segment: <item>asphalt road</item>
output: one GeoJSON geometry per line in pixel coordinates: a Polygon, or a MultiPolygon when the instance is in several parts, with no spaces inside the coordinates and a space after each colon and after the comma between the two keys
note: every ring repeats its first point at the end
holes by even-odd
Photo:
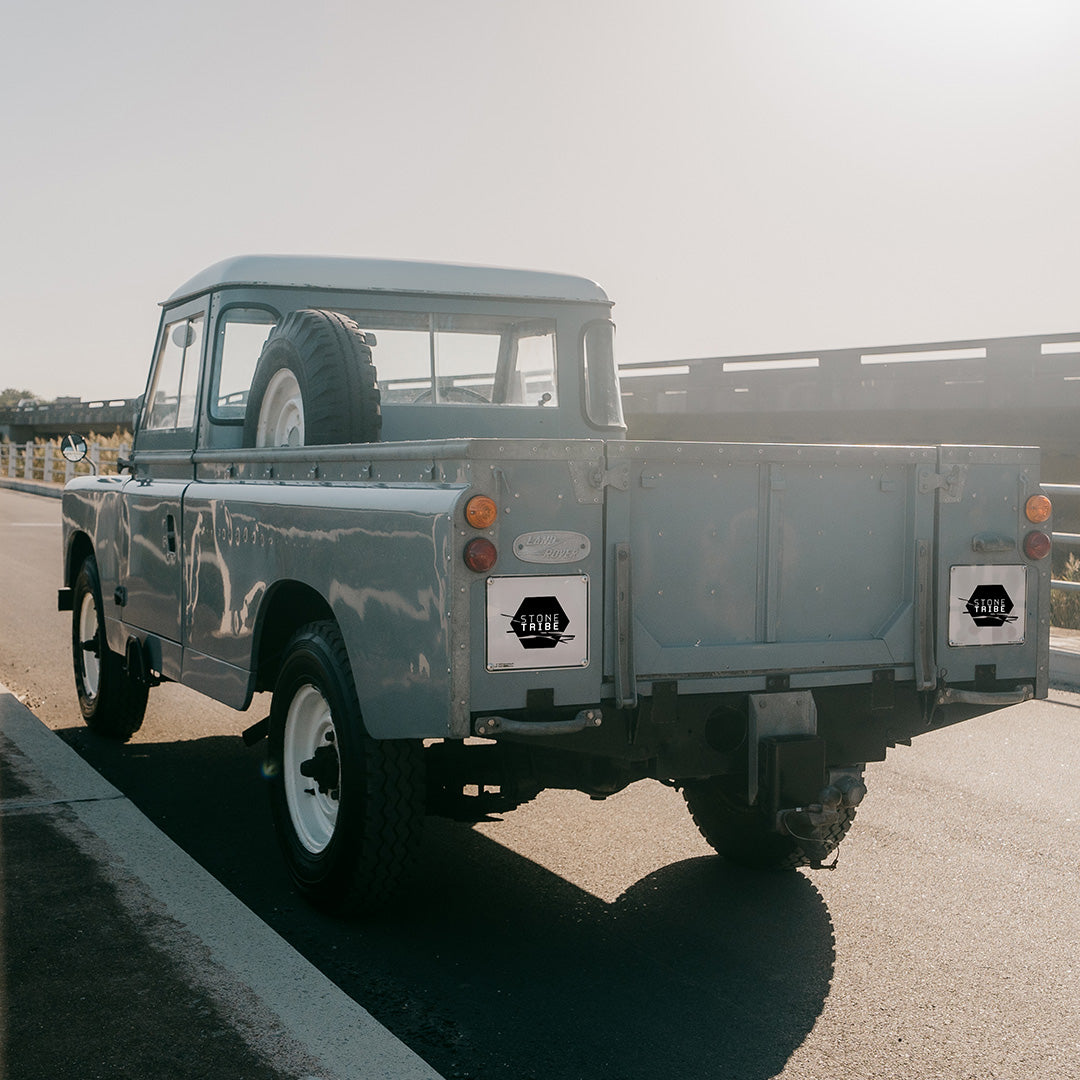
{"type": "Polygon", "coordinates": [[[697,835],[676,792],[641,783],[600,804],[573,793],[548,793],[502,820],[473,827],[432,820],[418,882],[406,902],[377,920],[349,924],[321,917],[292,894],[276,851],[260,771],[260,750],[244,748],[237,733],[266,712],[265,698],[240,715],[172,685],[154,690],[144,727],[128,745],[114,745],[91,735],[80,723],[70,672],[68,616],[54,611],[60,556],[59,502],[0,489],[0,679],[234,893],[448,1079],[549,1080],[840,1078],[1080,1078],[1080,696],[1066,692],[928,735],[868,769],[869,793],[834,871],[758,876],[725,865],[697,835]]]}

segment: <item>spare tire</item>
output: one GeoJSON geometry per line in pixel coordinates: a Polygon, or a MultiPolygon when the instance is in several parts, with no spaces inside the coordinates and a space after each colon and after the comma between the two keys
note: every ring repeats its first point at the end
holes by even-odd
{"type": "Polygon", "coordinates": [[[356,322],[336,312],[308,309],[291,312],[274,327],[262,348],[250,389],[244,425],[245,447],[318,445],[378,442],[381,428],[380,394],[369,344],[356,322]]]}

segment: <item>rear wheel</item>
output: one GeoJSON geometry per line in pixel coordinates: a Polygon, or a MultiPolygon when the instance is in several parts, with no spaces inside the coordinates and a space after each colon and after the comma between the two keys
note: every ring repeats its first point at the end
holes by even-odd
{"type": "Polygon", "coordinates": [[[850,828],[855,816],[855,806],[840,806],[838,822],[815,827],[801,815],[792,815],[787,824],[790,831],[782,834],[771,829],[762,811],[738,796],[727,777],[715,777],[705,780],[688,782],[683,787],[683,795],[693,819],[703,837],[718,853],[733,862],[750,868],[788,870],[803,866],[819,866],[837,847],[850,828]]]}
{"type": "Polygon", "coordinates": [[[109,649],[106,638],[99,576],[96,561],[92,555],[86,558],[75,581],[72,629],[73,668],[81,712],[87,725],[98,734],[122,740],[128,739],[142,724],[148,697],[148,683],[128,673],[123,657],[109,649]]]}
{"type": "Polygon", "coordinates": [[[301,629],[290,641],[272,699],[270,724],[271,806],[279,843],[295,885],[313,904],[338,913],[358,913],[381,906],[399,888],[420,844],[426,796],[423,750],[419,740],[374,741],[363,729],[356,692],[341,634],[334,622],[318,622],[301,629]]]}

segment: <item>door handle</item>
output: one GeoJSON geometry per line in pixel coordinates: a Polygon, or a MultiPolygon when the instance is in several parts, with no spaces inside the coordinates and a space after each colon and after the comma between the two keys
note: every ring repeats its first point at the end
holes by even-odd
{"type": "Polygon", "coordinates": [[[167,514],[165,521],[163,533],[163,547],[168,559],[176,558],[177,550],[175,518],[172,514],[167,514]]]}

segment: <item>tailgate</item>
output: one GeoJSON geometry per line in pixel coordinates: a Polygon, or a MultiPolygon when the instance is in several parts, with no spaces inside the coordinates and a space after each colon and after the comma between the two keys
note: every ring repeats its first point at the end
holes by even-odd
{"type": "MultiPolygon", "coordinates": [[[[607,537],[614,565],[623,567],[610,586],[605,661],[622,700],[634,682],[691,678],[722,681],[724,690],[758,689],[772,675],[776,686],[803,687],[869,680],[874,669],[892,668],[896,678],[914,678],[917,659],[917,624],[927,626],[929,563],[934,527],[934,490],[919,484],[919,469],[934,475],[938,464],[936,448],[626,442],[608,445],[607,537]]],[[[930,657],[924,647],[919,666],[930,657]]]]}

